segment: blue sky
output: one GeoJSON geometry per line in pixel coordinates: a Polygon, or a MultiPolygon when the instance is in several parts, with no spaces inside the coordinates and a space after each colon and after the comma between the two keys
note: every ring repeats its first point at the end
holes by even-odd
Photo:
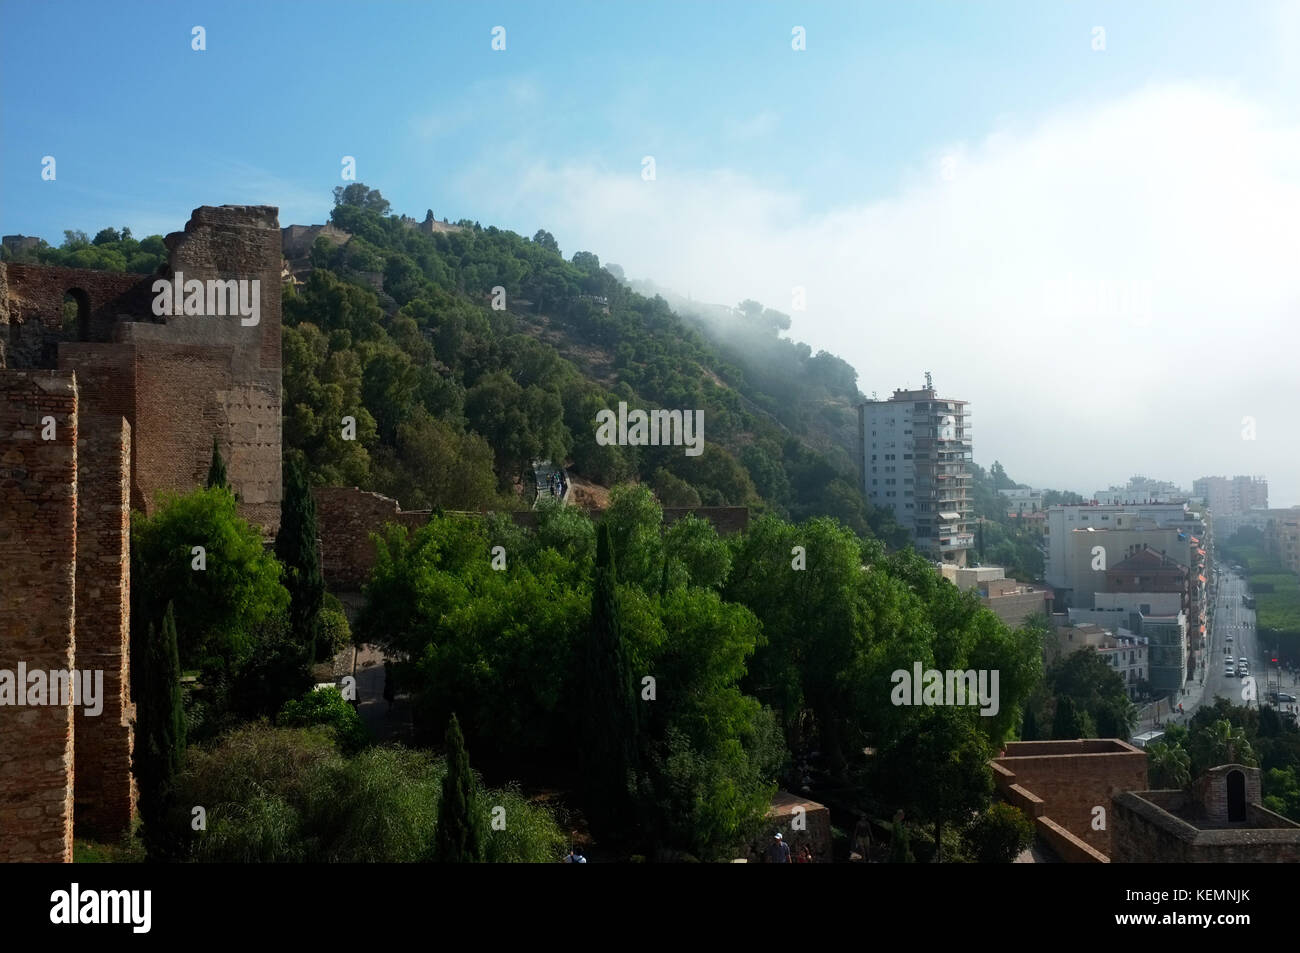
{"type": "Polygon", "coordinates": [[[794,314],[792,334],[850,359],[866,392],[916,384],[931,369],[941,390],[975,403],[978,461],[1000,458],[1014,478],[1090,492],[1138,472],[1188,483],[1203,473],[1263,472],[1274,477],[1274,503],[1300,503],[1300,467],[1281,438],[1289,422],[1277,409],[1297,397],[1288,367],[1245,359],[1253,344],[1293,342],[1298,292],[1275,249],[1295,236],[1300,3],[925,3],[149,3],[8,3],[0,36],[0,230],[61,240],[62,229],[130,225],[136,234],[178,230],[198,204],[277,204],[282,224],[324,221],[345,154],[357,158],[357,176],[409,215],[475,219],[528,234],[546,226],[567,254],[586,248],[640,276],[704,299],[731,303],[750,296],[789,312],[792,286],[806,288],[808,311],[794,314]],[[1088,373],[1088,399],[1059,386],[1029,415],[1019,374],[1078,353],[1077,340],[1129,341],[1123,361],[1110,354],[1088,373]],[[1044,289],[1068,281],[1151,284],[1156,307],[1145,322],[1074,301],[1044,317],[1044,289]],[[1202,399],[1211,439],[1190,443],[1168,426],[1165,405],[1205,354],[1224,362],[1202,399]],[[1045,460],[1041,447],[1065,428],[1107,454],[1045,460]],[[1258,442],[1243,444],[1240,418],[1257,417],[1258,442]],[[43,155],[57,158],[57,180],[40,180],[43,155]],[[657,181],[641,180],[642,156],[655,156],[657,181]],[[790,49],[794,25],[806,27],[807,50],[790,49]],[[191,50],[192,26],[206,28],[206,51],[191,50]],[[491,50],[491,29],[506,27],[506,51],[491,50]],[[1105,29],[1105,50],[1092,49],[1095,26],[1105,29]]]}
{"type": "Polygon", "coordinates": [[[1153,80],[1220,74],[1270,95],[1269,63],[1255,61],[1265,6],[1224,13],[1222,4],[1049,2],[976,4],[575,3],[449,4],[407,2],[158,4],[6,3],[3,40],[4,109],[0,155],[4,228],[56,240],[64,228],[123,222],[159,229],[204,202],[264,202],[280,205],[292,221],[325,214],[344,154],[357,157],[359,178],[380,189],[403,211],[476,218],[529,233],[541,225],[524,204],[504,208],[488,182],[479,194],[452,189],[460,174],[505,149],[523,166],[531,153],[554,163],[573,158],[639,174],[641,156],[654,154],[661,170],[722,167],[797,193],[809,211],[890,194],[934,151],[1006,124],[1026,123],[1063,103],[1097,101],[1153,80]],[[38,179],[40,157],[49,153],[58,160],[58,184],[38,179]],[[790,31],[796,23],[807,29],[808,51],[791,51],[790,31]],[[1107,29],[1105,55],[1090,55],[1092,26],[1107,29]],[[506,51],[490,50],[490,29],[506,26],[506,51]],[[191,50],[191,27],[207,30],[207,50],[191,50]]]}

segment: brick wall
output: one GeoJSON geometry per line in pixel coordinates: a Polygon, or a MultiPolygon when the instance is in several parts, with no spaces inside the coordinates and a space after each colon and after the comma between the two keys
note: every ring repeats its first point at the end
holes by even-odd
{"type": "Polygon", "coordinates": [[[184,231],[167,235],[169,274],[182,273],[186,279],[260,280],[260,323],[245,327],[238,316],[172,315],[164,323],[138,322],[119,325],[119,339],[136,345],[137,382],[135,395],[133,480],[143,508],[152,509],[160,490],[185,491],[204,484],[214,435],[222,449],[231,486],[240,497],[240,514],[273,535],[278,526],[281,491],[281,256],[277,209],[265,206],[206,206],[195,209],[184,231]]]}
{"type": "Polygon", "coordinates": [[[1097,851],[1108,856],[1111,852],[1112,802],[1116,793],[1144,789],[1147,785],[1147,756],[1144,752],[1122,741],[1110,739],[1090,739],[1081,741],[1016,742],[1007,744],[1005,755],[994,762],[1014,775],[1014,782],[1043,801],[1043,814],[1097,851]],[[1106,830],[1093,830],[1093,808],[1102,806],[1106,812],[1106,830]]]}
{"type": "Polygon", "coordinates": [[[59,340],[110,341],[120,315],[150,313],[149,277],[140,275],[26,264],[0,264],[4,276],[0,286],[0,324],[8,324],[3,366],[18,368],[53,368],[59,340]],[[62,327],[62,307],[65,293],[70,293],[83,305],[83,320],[68,338],[62,327]]]}
{"type": "Polygon", "coordinates": [[[75,819],[78,833],[113,841],[130,828],[135,804],[135,792],[131,768],[134,708],[130,695],[129,655],[130,427],[122,417],[82,415],[79,420],[76,609],[76,660],[78,669],[103,670],[103,710],[96,716],[87,715],[82,708],[75,709],[75,819]]]}
{"type": "Polygon", "coordinates": [[[1300,827],[1255,804],[1248,805],[1247,825],[1240,828],[1202,830],[1174,816],[1164,809],[1177,810],[1186,805],[1187,795],[1182,792],[1129,792],[1116,796],[1113,823],[1114,848],[1112,861],[1123,863],[1300,863],[1300,827]]]}
{"type": "MultiPolygon", "coordinates": [[[[73,374],[54,371],[0,371],[0,568],[0,668],[15,673],[20,660],[31,670],[71,670],[74,665],[74,625],[77,516],[77,389],[73,374]],[[41,440],[42,417],[55,418],[56,440],[41,440]]],[[[0,707],[0,862],[72,860],[74,735],[72,705],[0,707]]]]}

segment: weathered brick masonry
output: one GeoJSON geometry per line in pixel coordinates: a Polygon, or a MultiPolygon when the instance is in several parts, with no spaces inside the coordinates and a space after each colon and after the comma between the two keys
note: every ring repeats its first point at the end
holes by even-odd
{"type": "MultiPolygon", "coordinates": [[[[1041,804],[1041,810],[1029,812],[1034,816],[1044,815],[1065,831],[1102,855],[1110,856],[1113,800],[1120,793],[1144,788],[1147,784],[1147,757],[1145,752],[1117,739],[1086,739],[1074,741],[1014,742],[1007,744],[1004,756],[995,759],[993,765],[1004,770],[995,773],[1004,794],[1013,786],[1023,792],[1031,793],[1041,804]],[[1097,806],[1105,809],[1106,829],[1094,830],[1094,810],[1097,806]]],[[[1010,801],[1025,810],[1026,806],[1011,797],[1010,801]]]]}
{"type": "Polygon", "coordinates": [[[0,564],[0,667],[103,670],[104,708],[96,717],[68,708],[0,708],[0,860],[70,860],[73,819],[87,833],[112,838],[128,827],[134,810],[129,652],[129,508],[151,511],[164,491],[186,492],[203,484],[215,435],[226,459],[230,483],[240,498],[240,514],[273,535],[278,525],[281,492],[280,239],[276,208],[224,206],[196,208],[184,231],[168,235],[169,262],[149,277],[21,264],[0,264],[0,564]],[[180,274],[187,280],[257,280],[260,284],[258,324],[244,326],[239,315],[153,315],[154,280],[180,274]],[[41,442],[39,421],[46,414],[56,417],[59,439],[41,442]],[[77,304],[75,316],[64,322],[65,294],[77,304]]]}
{"type": "MultiPolygon", "coordinates": [[[[0,549],[0,668],[16,673],[20,661],[30,670],[67,670],[73,666],[77,497],[77,388],[72,373],[48,371],[0,372],[0,549]],[[54,418],[54,440],[41,439],[44,417],[54,418]]],[[[0,861],[72,860],[74,735],[72,705],[0,707],[0,861]]]]}
{"type": "Polygon", "coordinates": [[[130,426],[123,418],[81,414],[80,418],[77,477],[78,499],[76,577],[75,659],[78,670],[103,670],[103,710],[96,716],[87,715],[82,707],[75,709],[75,822],[81,833],[112,839],[130,827],[135,801],[133,778],[129,769],[133,744],[132,720],[135,713],[130,699],[129,640],[130,426]]]}

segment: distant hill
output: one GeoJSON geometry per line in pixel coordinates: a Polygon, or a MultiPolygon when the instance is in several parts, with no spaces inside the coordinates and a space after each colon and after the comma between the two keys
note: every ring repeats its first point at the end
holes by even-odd
{"type": "MultiPolygon", "coordinates": [[[[302,459],[316,484],[357,485],[396,497],[405,508],[481,509],[526,505],[526,476],[532,459],[563,460],[591,494],[622,481],[647,484],[666,506],[744,505],[798,519],[819,515],[835,516],[860,534],[873,533],[895,546],[906,541],[891,517],[868,506],[858,491],[855,462],[856,372],[841,359],[780,337],[789,319],[752,301],[733,309],[699,307],[629,288],[619,268],[603,268],[596,253],[579,251],[566,260],[553,236],[541,229],[532,238],[465,220],[453,224],[394,215],[379,191],[357,182],[337,189],[328,229],[286,228],[283,352],[285,453],[302,459]],[[602,446],[597,440],[596,414],[623,402],[630,408],[702,411],[705,451],[692,457],[680,446],[602,446]]],[[[23,257],[81,267],[149,271],[164,250],[156,236],[138,242],[108,228],[92,241],[70,232],[64,249],[23,248],[23,257]]]]}

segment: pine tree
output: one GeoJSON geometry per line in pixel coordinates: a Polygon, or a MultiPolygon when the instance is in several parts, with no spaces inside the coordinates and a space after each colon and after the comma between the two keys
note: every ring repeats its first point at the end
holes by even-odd
{"type": "Polygon", "coordinates": [[[220,452],[217,438],[215,435],[213,439],[212,456],[206,486],[210,489],[214,487],[229,488],[225,463],[220,452]]]}
{"type": "Polygon", "coordinates": [[[173,607],[169,601],[163,620],[160,634],[152,622],[148,625],[146,642],[140,655],[143,670],[137,681],[144,687],[137,699],[136,735],[133,756],[133,766],[139,790],[139,808],[144,827],[145,846],[150,860],[171,860],[177,853],[177,837],[168,828],[167,818],[171,807],[174,781],[182,766],[185,747],[185,720],[180,682],[180,667],[173,607]]]}
{"type": "Polygon", "coordinates": [[[325,588],[320,565],[315,504],[301,466],[294,460],[287,460],[285,466],[284,487],[281,505],[281,520],[275,543],[275,553],[285,570],[285,585],[290,594],[290,627],[294,642],[303,648],[309,666],[315,662],[316,642],[319,614],[323,604],[325,588]]]}
{"type": "Polygon", "coordinates": [[[625,642],[621,631],[616,583],[617,575],[608,525],[601,524],[598,532],[591,624],[584,654],[583,677],[579,685],[581,742],[580,761],[586,797],[586,805],[593,828],[605,834],[625,834],[633,824],[633,802],[638,766],[639,707],[625,642]]]}
{"type": "Polygon", "coordinates": [[[486,836],[482,817],[480,813],[474,778],[458,722],[454,713],[450,717],[445,737],[447,765],[447,773],[443,779],[432,860],[441,863],[468,863],[483,862],[486,836]]]}

